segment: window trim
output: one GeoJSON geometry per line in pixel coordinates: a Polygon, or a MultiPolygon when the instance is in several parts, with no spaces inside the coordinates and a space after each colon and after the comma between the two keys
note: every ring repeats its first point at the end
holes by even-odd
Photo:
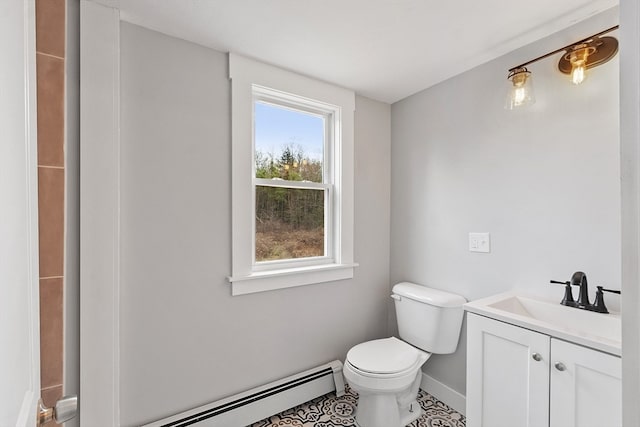
{"type": "Polygon", "coordinates": [[[353,259],[353,215],[354,211],[353,180],[354,157],[353,152],[353,141],[355,94],[351,91],[244,57],[229,53],[229,73],[231,81],[232,123],[232,273],[228,278],[232,288],[232,296],[352,278],[356,264],[353,259]],[[253,114],[254,92],[259,92],[266,88],[270,98],[281,100],[284,104],[293,100],[291,107],[301,105],[300,100],[306,99],[310,107],[310,112],[328,110],[317,106],[328,106],[337,110],[337,116],[333,118],[334,152],[330,153],[333,170],[333,210],[332,227],[335,241],[331,258],[318,265],[320,256],[301,264],[298,260],[278,263],[273,269],[255,268],[254,262],[255,254],[255,169],[253,135],[253,114]]]}

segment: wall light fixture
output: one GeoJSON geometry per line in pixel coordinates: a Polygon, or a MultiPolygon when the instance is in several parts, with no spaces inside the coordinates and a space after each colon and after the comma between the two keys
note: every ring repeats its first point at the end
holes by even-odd
{"type": "Polygon", "coordinates": [[[508,79],[511,84],[504,108],[510,109],[533,104],[535,99],[530,71],[525,67],[528,65],[563,51],[565,52],[558,64],[558,70],[571,76],[571,81],[576,85],[582,83],[586,76],[586,70],[607,62],[614,57],[618,50],[618,40],[612,36],[602,37],[606,34],[619,28],[617,25],[572,44],[553,51],[512,68],[508,70],[508,79]]]}
{"type": "Polygon", "coordinates": [[[512,85],[511,89],[507,98],[505,108],[509,109],[529,105],[535,103],[535,98],[533,90],[533,86],[531,76],[531,72],[524,66],[522,67],[518,67],[509,71],[508,79],[511,81],[512,85]]]}

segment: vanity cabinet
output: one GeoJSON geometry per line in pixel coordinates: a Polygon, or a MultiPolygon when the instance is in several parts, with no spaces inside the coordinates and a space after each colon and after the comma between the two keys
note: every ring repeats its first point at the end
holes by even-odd
{"type": "Polygon", "coordinates": [[[550,420],[549,427],[557,427],[622,426],[622,409],[621,358],[605,353],[556,339],[551,337],[551,349],[550,420]]]}
{"type": "Polygon", "coordinates": [[[549,370],[550,338],[546,335],[473,314],[467,313],[467,414],[467,427],[541,427],[549,425],[549,370]]]}
{"type": "Polygon", "coordinates": [[[548,335],[468,312],[467,353],[467,427],[584,427],[621,426],[621,361],[619,357],[554,338],[548,335]]]}

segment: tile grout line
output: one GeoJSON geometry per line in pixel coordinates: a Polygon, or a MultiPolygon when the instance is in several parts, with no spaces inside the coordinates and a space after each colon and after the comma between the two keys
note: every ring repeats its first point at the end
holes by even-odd
{"type": "Polygon", "coordinates": [[[64,166],[54,166],[42,165],[38,165],[38,168],[55,169],[57,169],[64,170],[64,166]]]}
{"type": "Polygon", "coordinates": [[[64,276],[47,276],[43,277],[40,277],[40,280],[57,279],[64,279],[64,276]]]}
{"type": "Polygon", "coordinates": [[[57,59],[64,61],[65,59],[64,57],[60,57],[55,55],[44,53],[45,52],[36,51],[37,54],[57,59]]]}
{"type": "Polygon", "coordinates": [[[64,386],[63,385],[61,382],[61,384],[50,386],[42,388],[41,387],[41,391],[48,391],[55,388],[64,386]]]}

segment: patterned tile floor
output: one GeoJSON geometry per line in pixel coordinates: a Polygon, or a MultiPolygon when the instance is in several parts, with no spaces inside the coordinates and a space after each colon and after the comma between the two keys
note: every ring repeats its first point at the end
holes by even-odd
{"type": "MultiPolygon", "coordinates": [[[[247,427],[338,427],[355,426],[355,410],[357,403],[357,395],[347,387],[345,395],[339,398],[331,393],[253,424],[247,427]]],[[[420,389],[418,400],[424,412],[422,417],[408,426],[412,427],[465,427],[466,421],[464,416],[420,389]]]]}

